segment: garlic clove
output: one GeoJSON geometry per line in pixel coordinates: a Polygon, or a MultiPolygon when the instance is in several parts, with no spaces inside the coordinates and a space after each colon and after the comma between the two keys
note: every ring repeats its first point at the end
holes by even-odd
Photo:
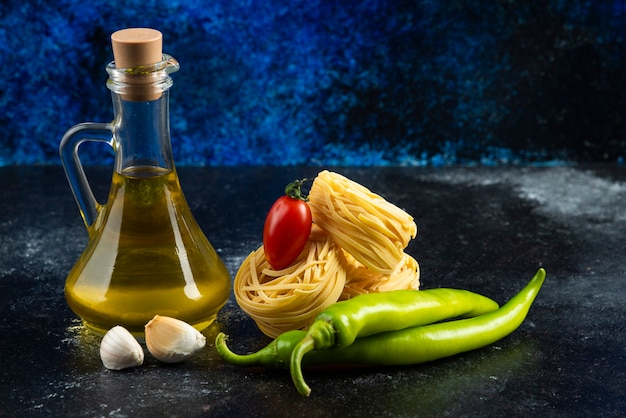
{"type": "Polygon", "coordinates": [[[154,357],[163,362],[170,363],[176,363],[184,360],[206,345],[206,338],[200,332],[184,321],[170,317],[156,315],[145,327],[145,339],[148,350],[154,357]]]}
{"type": "Polygon", "coordinates": [[[121,326],[115,326],[108,331],[104,336],[101,342],[100,349],[100,356],[105,368],[113,370],[119,370],[139,366],[143,363],[144,357],[144,353],[143,349],[139,343],[128,330],[121,326]]]}

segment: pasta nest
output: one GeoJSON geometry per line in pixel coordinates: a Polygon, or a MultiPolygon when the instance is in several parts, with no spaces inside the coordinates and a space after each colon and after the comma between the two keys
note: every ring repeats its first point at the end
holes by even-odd
{"type": "Polygon", "coordinates": [[[320,312],[339,299],[346,281],[346,271],[340,259],[340,250],[324,231],[313,225],[309,239],[297,260],[290,267],[280,270],[273,270],[266,259],[263,246],[251,253],[244,261],[238,271],[234,280],[234,294],[238,304],[257,324],[260,330],[268,336],[274,338],[287,330],[306,328],[320,312]]]}
{"type": "Polygon", "coordinates": [[[417,227],[413,218],[409,214],[363,186],[337,173],[324,170],[317,175],[313,182],[308,197],[314,223],[327,232],[334,242],[369,269],[383,275],[391,275],[404,257],[404,251],[410,240],[417,235],[417,227]]]}

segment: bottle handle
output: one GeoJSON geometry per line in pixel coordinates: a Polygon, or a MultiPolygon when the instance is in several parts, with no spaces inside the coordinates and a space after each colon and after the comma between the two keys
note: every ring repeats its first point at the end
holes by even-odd
{"type": "Polygon", "coordinates": [[[59,147],[59,151],[62,163],[71,189],[78,206],[87,230],[90,231],[94,223],[99,211],[102,206],[96,199],[85,173],[78,154],[78,148],[84,142],[104,142],[113,148],[113,125],[106,123],[88,123],[79,124],[69,129],[62,138],[59,147]]]}

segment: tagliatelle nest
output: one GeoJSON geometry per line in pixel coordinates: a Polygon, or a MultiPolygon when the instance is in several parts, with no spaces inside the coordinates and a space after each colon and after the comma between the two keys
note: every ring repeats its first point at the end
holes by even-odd
{"type": "Polygon", "coordinates": [[[339,300],[346,300],[359,295],[367,293],[383,292],[395,290],[418,290],[420,285],[420,271],[418,262],[408,254],[404,253],[402,258],[394,270],[390,275],[386,275],[378,273],[369,269],[358,261],[346,251],[341,251],[341,259],[346,269],[346,273],[347,277],[345,286],[339,300]]]}
{"type": "Polygon", "coordinates": [[[314,225],[307,243],[297,260],[289,267],[280,271],[273,270],[266,260],[263,245],[251,253],[244,261],[237,272],[234,282],[234,294],[238,304],[257,324],[263,333],[273,338],[289,330],[302,329],[308,326],[318,314],[328,306],[338,301],[346,281],[346,272],[340,258],[340,250],[321,229],[314,225]]]}
{"type": "Polygon", "coordinates": [[[384,275],[391,275],[403,257],[404,251],[410,240],[417,235],[417,227],[412,216],[363,186],[337,173],[324,170],[318,174],[314,180],[309,193],[309,203],[314,223],[327,232],[334,242],[371,270],[384,275]]]}

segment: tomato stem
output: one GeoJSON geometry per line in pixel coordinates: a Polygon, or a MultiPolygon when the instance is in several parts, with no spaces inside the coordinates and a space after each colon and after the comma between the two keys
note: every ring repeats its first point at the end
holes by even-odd
{"type": "Polygon", "coordinates": [[[285,188],[285,194],[290,197],[294,199],[304,200],[302,201],[308,202],[309,200],[308,196],[302,193],[301,188],[304,183],[309,179],[305,178],[300,180],[296,180],[288,184],[285,188]]]}

